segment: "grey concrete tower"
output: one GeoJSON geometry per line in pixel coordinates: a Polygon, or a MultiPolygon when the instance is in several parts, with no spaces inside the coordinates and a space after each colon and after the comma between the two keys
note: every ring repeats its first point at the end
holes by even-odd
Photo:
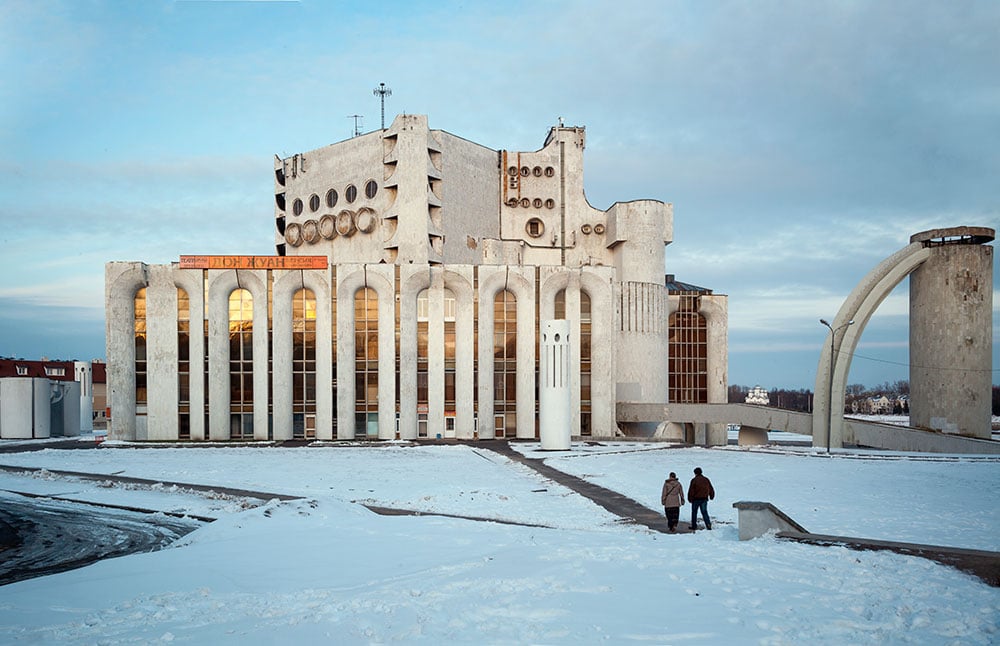
{"type": "Polygon", "coordinates": [[[991,415],[993,248],[987,244],[994,240],[995,230],[983,227],[961,227],[928,231],[912,235],[911,243],[918,242],[931,251],[930,257],[910,274],[910,425],[989,439],[991,415]]]}

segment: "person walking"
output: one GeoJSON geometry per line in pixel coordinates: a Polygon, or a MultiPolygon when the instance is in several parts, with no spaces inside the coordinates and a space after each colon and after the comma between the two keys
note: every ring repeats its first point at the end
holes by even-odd
{"type": "Polygon", "coordinates": [[[679,520],[679,514],[680,508],[685,502],[683,488],[674,472],[670,472],[668,479],[664,482],[661,493],[661,503],[664,507],[665,511],[665,515],[668,523],[668,529],[670,533],[675,533],[679,520]]]}
{"type": "Polygon", "coordinates": [[[706,529],[711,530],[711,523],[708,511],[708,501],[714,499],[715,493],[714,489],[710,480],[702,474],[702,470],[699,466],[694,469],[695,476],[690,482],[688,490],[688,500],[691,505],[691,522],[690,529],[694,532],[697,528],[697,515],[700,508],[706,529]]]}

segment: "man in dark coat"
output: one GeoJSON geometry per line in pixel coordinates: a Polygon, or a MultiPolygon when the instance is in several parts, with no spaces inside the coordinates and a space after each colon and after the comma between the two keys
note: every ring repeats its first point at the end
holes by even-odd
{"type": "Polygon", "coordinates": [[[697,517],[698,511],[700,508],[706,529],[711,530],[711,522],[707,509],[708,505],[708,501],[714,499],[715,493],[711,481],[703,475],[701,467],[695,467],[694,472],[695,476],[690,482],[688,490],[688,501],[691,505],[692,511],[690,530],[695,531],[697,528],[697,517]]]}

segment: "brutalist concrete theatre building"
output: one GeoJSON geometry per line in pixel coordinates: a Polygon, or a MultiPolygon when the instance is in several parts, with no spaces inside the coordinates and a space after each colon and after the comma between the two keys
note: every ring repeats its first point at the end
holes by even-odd
{"type": "MultiPolygon", "coordinates": [[[[539,328],[547,320],[569,320],[572,435],[596,437],[650,433],[653,428],[616,421],[618,403],[724,402],[727,394],[726,297],[665,277],[665,248],[672,240],[672,205],[654,200],[619,201],[605,211],[592,207],[585,198],[583,176],[584,127],[552,127],[541,149],[530,152],[493,150],[429,126],[426,116],[400,115],[389,127],[275,162],[275,256],[183,256],[169,266],[117,261],[106,264],[108,380],[112,438],[134,440],[436,439],[538,438],[539,328]]],[[[707,443],[725,443],[724,427],[706,435],[707,443]]]]}

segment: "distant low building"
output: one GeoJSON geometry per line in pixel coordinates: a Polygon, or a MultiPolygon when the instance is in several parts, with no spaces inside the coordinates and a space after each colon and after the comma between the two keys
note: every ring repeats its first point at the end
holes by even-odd
{"type": "Polygon", "coordinates": [[[100,420],[104,419],[106,406],[105,365],[98,361],[59,361],[0,358],[0,439],[37,439],[58,436],[75,436],[83,432],[91,432],[95,426],[95,406],[100,408],[100,420]],[[100,383],[100,396],[96,395],[94,386],[100,383]]]}
{"type": "Polygon", "coordinates": [[[748,392],[745,399],[745,403],[765,406],[769,405],[769,394],[767,390],[759,386],[756,386],[751,389],[748,392]]]}

